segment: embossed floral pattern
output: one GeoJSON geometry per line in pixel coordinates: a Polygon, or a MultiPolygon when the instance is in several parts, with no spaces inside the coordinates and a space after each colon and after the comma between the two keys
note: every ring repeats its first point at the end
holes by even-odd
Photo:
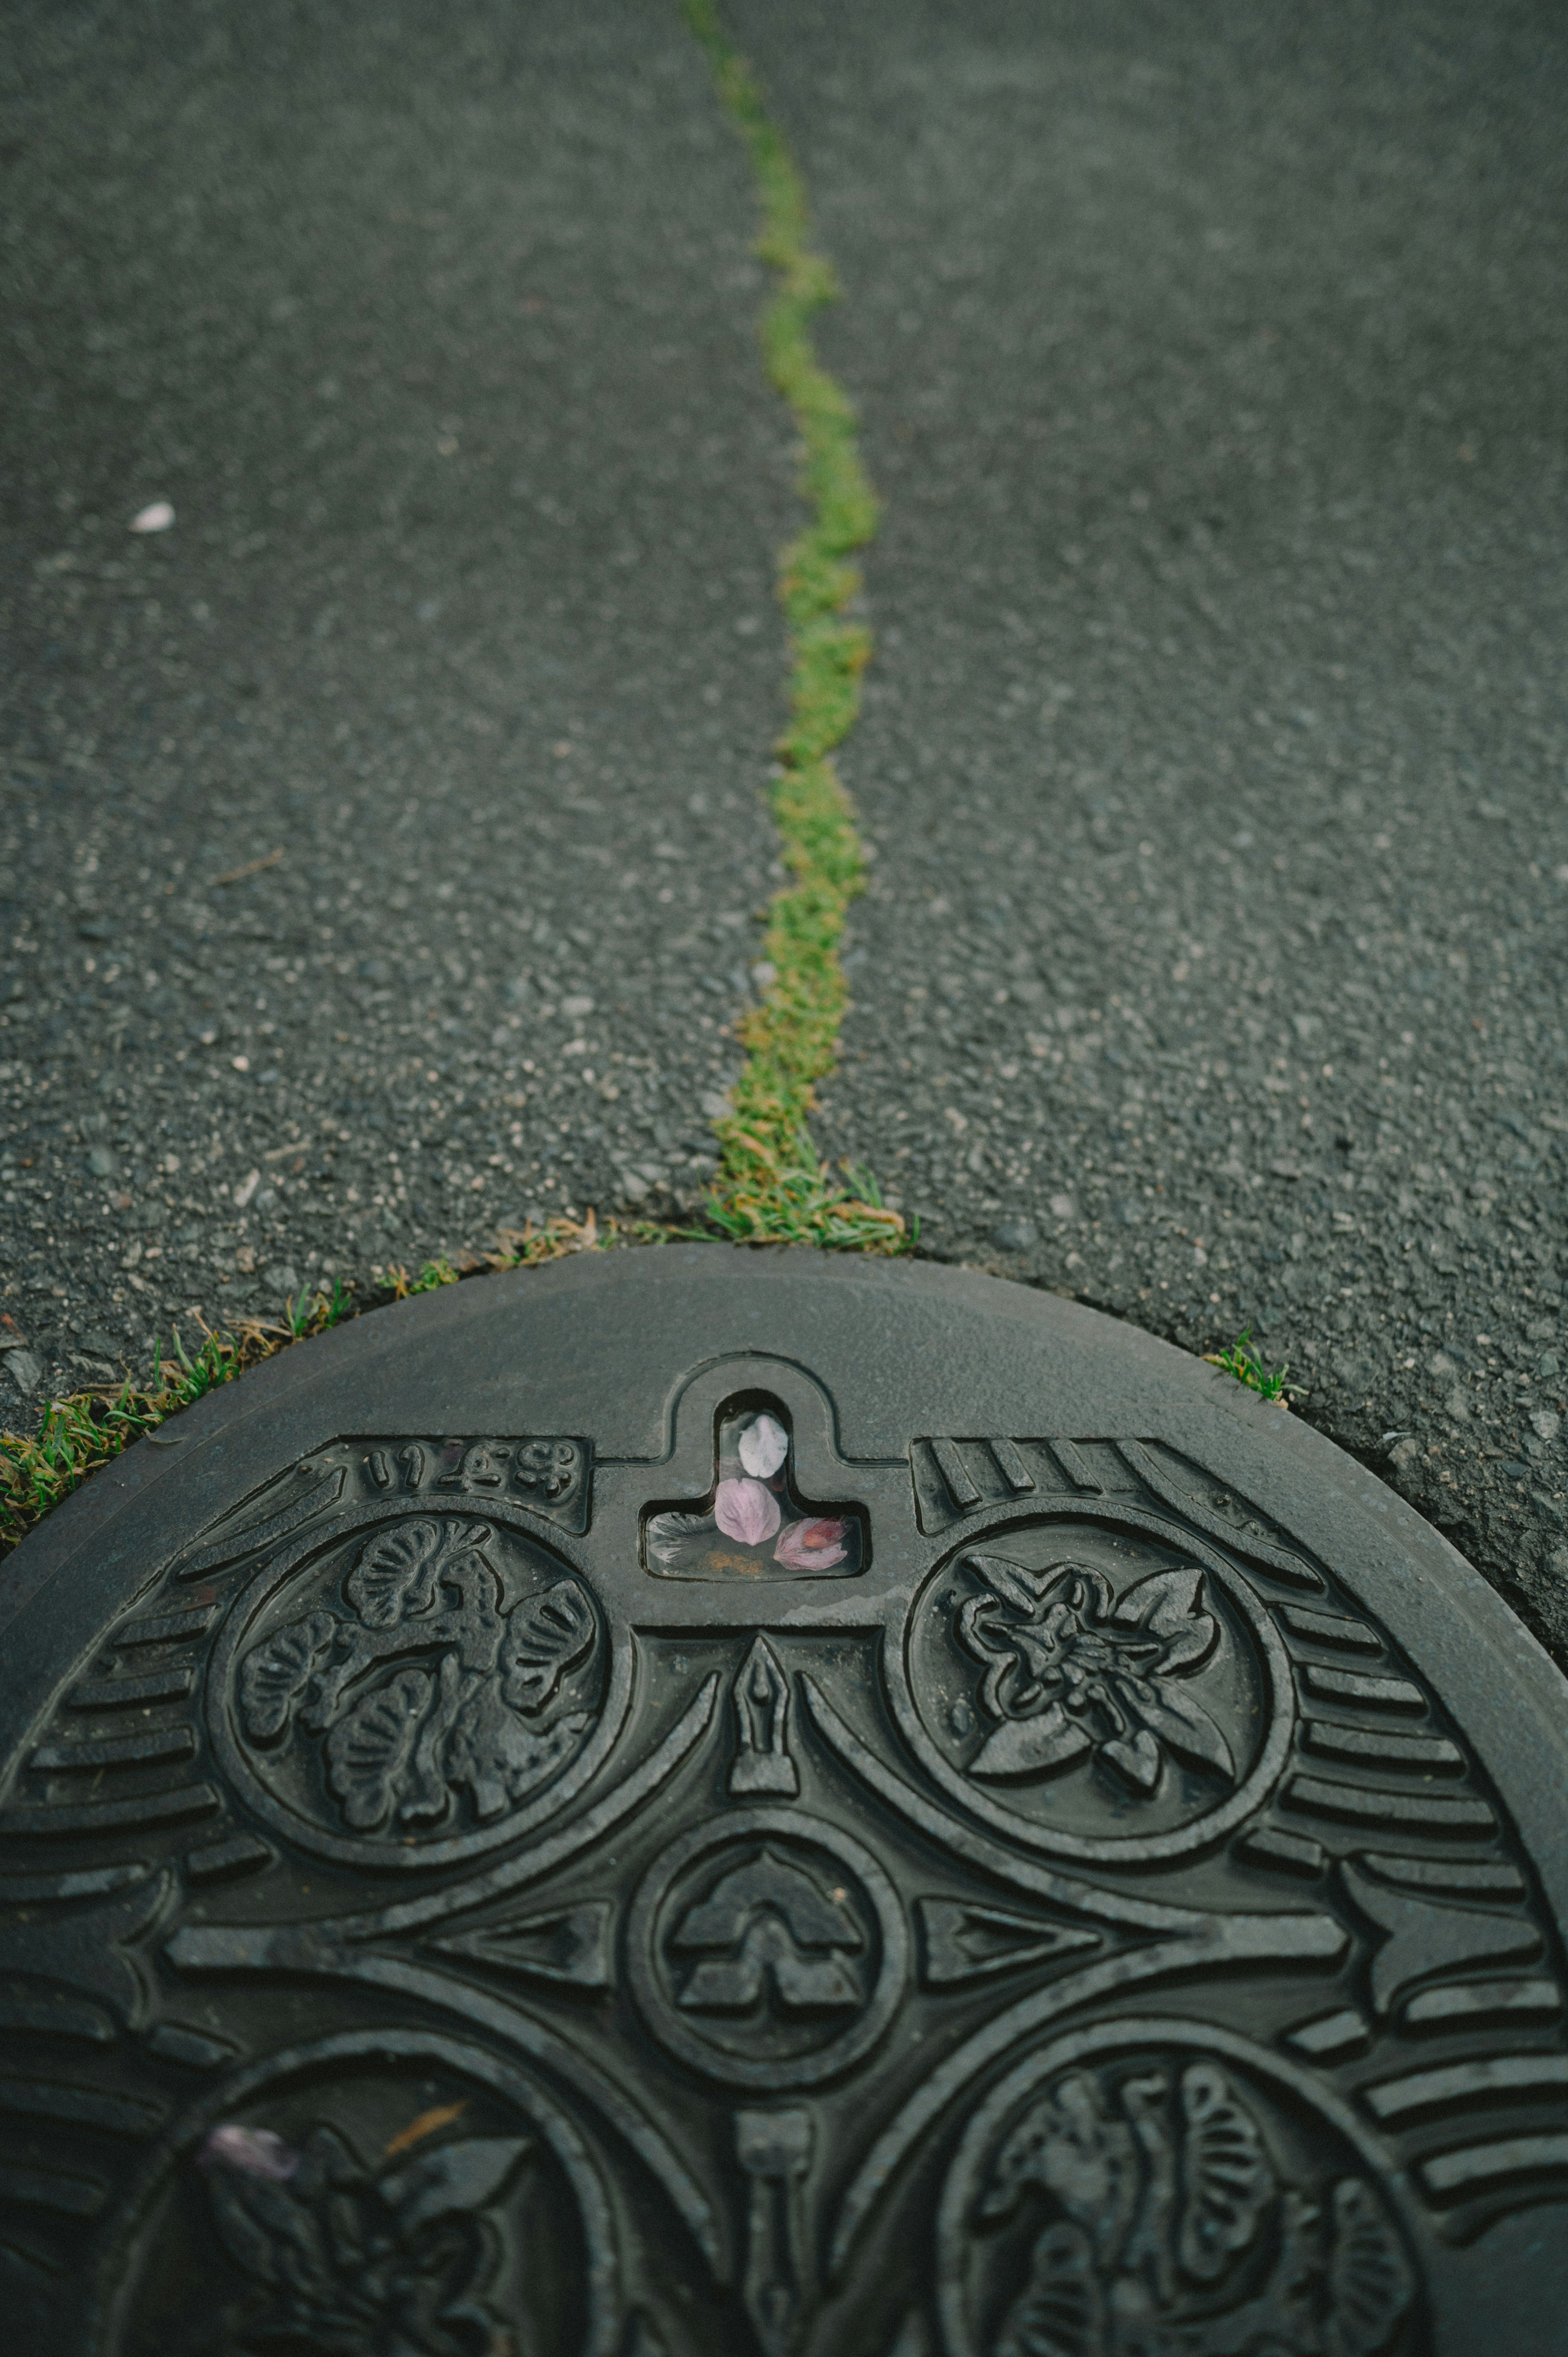
{"type": "Polygon", "coordinates": [[[1122,2076],[1072,2070],[1024,2113],[996,2157],[977,2208],[982,2233],[1042,2201],[1049,2213],[1032,2242],[1027,2280],[1001,2317],[987,2357],[1190,2357],[1224,2351],[1252,2357],[1379,2357],[1392,2347],[1413,2298],[1412,2271],[1377,2193],[1362,2178],[1340,2177],[1317,2200],[1283,2179],[1270,2151],[1262,2118],[1234,2076],[1215,2061],[1197,2060],[1176,2072],[1155,2066],[1122,2076]]]}
{"type": "Polygon", "coordinates": [[[381,1534],[363,1547],[342,1586],[349,1620],[323,1608],[285,1625],[251,1648],[242,1662],[238,1697],[246,1731],[257,1745],[274,1745],[295,1724],[324,1736],[328,1781],[348,1825],[357,1832],[440,1824],[451,1814],[457,1791],[468,1789],[478,1820],[487,1822],[546,1781],[575,1750],[593,1717],[578,1704],[598,1645],[598,1623],[581,1587],[565,1577],[502,1611],[502,1584],[489,1553],[495,1535],[486,1523],[422,1517],[381,1534]],[[568,1684],[567,1707],[552,1710],[568,1684]]]}
{"type": "Polygon", "coordinates": [[[1187,1565],[1148,1575],[1118,1599],[1102,1572],[1069,1561],[1036,1571],[994,1555],[975,1554],[964,1561],[983,1590],[964,1599],[957,1617],[958,1641],[985,1669],[979,1697],[982,1710],[997,1724],[970,1764],[970,1772],[983,1778],[1021,1778],[1054,1771],[1091,1752],[1136,1792],[1151,1794],[1159,1785],[1169,1754],[1232,1783],[1237,1771],[1229,1741],[1185,1682],[1209,1662],[1220,1639],[1219,1622],[1205,1606],[1202,1569],[1187,1565]]]}
{"type": "Polygon", "coordinates": [[[484,2212],[505,2193],[528,2147],[526,2138],[468,2138],[446,2143],[377,2178],[365,2170],[332,2127],[315,2127],[285,2176],[247,2165],[245,2139],[282,2146],[269,2132],[231,2127],[213,2132],[201,2154],[214,2226],[231,2261],[266,2295],[264,2305],[240,2324],[234,2345],[245,2351],[308,2350],[321,2357],[483,2357],[510,2342],[499,2316],[482,2299],[499,2257],[499,2235],[484,2212]]]}

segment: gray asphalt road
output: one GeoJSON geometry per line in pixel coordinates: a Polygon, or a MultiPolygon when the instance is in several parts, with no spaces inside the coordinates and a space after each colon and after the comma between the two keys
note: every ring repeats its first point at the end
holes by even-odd
{"type": "MultiPolygon", "coordinates": [[[[935,1250],[1067,1289],[1204,1350],[1248,1324],[1310,1391],[1301,1411],[1399,1484],[1568,1655],[1565,966],[1563,22],[1545,7],[1159,8],[793,3],[732,13],[800,156],[849,299],[822,331],[887,508],[866,577],[879,652],[843,767],[880,856],[850,954],[855,1001],[822,1135],[881,1171],[935,1250]]],[[[770,560],[793,519],[786,428],[754,362],[750,192],[674,11],[463,8],[39,11],[8,108],[10,338],[26,399],[7,404],[6,620],[16,643],[3,1081],[10,1097],[7,1311],[28,1329],[47,1383],[199,1299],[209,1315],[300,1276],[458,1245],[532,1207],[668,1203],[700,1180],[703,1097],[722,1082],[772,849],[753,798],[782,707],[770,560]],[[127,518],[166,496],[175,529],[137,539],[127,518]]]]}
{"type": "Polygon", "coordinates": [[[1400,1486],[1568,1652],[1568,1462],[1564,1449],[1568,910],[1564,251],[1568,26],[1544,7],[1100,8],[850,0],[774,10],[746,0],[734,18],[800,156],[850,299],[823,331],[828,359],[858,401],[886,521],[866,571],[879,652],[844,770],[881,853],[850,958],[855,1001],[824,1135],[882,1171],[938,1250],[1067,1289],[1204,1351],[1247,1325],[1311,1392],[1304,1413],[1400,1486]]]}
{"type": "Polygon", "coordinates": [[[713,1167],[704,1104],[738,1059],[725,1028],[747,990],[757,910],[780,871],[756,800],[781,714],[773,559],[796,518],[787,420],[757,368],[752,188],[698,51],[672,6],[169,6],[41,7],[21,17],[5,99],[5,622],[7,673],[0,1034],[5,1311],[33,1348],[34,1395],[166,1331],[172,1312],[274,1306],[287,1285],[462,1247],[530,1211],[679,1203],[713,1167]],[[126,529],[157,500],[177,511],[166,533],[126,529]]]}

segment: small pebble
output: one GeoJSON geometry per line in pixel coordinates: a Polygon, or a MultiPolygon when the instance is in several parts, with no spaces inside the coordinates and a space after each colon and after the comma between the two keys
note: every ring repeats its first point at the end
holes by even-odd
{"type": "Polygon", "coordinates": [[[992,1232],[992,1241],[998,1249],[1008,1252],[1020,1252],[1029,1249],[1037,1242],[1037,1230],[1031,1221],[1022,1217],[1005,1219],[999,1222],[992,1232]]]}

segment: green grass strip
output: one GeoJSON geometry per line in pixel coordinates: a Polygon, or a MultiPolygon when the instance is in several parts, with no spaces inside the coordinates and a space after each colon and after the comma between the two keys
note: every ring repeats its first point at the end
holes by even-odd
{"type": "Polygon", "coordinates": [[[831,264],[809,247],[805,186],[749,67],[728,43],[714,0],[684,0],[684,16],[706,53],[720,98],[746,145],[764,222],[756,251],[779,275],[759,327],[768,377],[788,404],[805,449],[800,481],[811,521],[780,554],[778,589],[788,629],[791,669],[789,722],[779,744],[771,805],[793,881],[772,899],[764,952],[776,977],[737,1028],[747,1059],[732,1093],[733,1114],[715,1124],[722,1166],[704,1210],[711,1225],[734,1241],[800,1243],[888,1253],[907,1248],[903,1220],[885,1206],[868,1172],[849,1169],[842,1184],[821,1161],[808,1126],[817,1082],[834,1068],[848,993],[838,951],[850,903],[865,888],[865,861],[850,802],[830,757],[855,722],[872,636],[848,615],[862,581],[851,554],[874,536],[878,503],[859,458],[852,404],[817,361],[809,323],[839,292],[831,264]]]}

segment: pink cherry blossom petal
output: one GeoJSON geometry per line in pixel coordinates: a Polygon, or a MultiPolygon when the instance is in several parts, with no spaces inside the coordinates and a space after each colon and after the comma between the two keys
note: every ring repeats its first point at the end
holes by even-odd
{"type": "Polygon", "coordinates": [[[216,2126],[206,2137],[197,2156],[199,2165],[204,2169],[218,2167],[275,2182],[287,2182],[298,2169],[303,2156],[272,2130],[249,2128],[239,2124],[228,2123],[216,2126]]]}
{"type": "Polygon", "coordinates": [[[792,1523],[781,1532],[773,1558],[787,1568],[802,1571],[820,1571],[832,1567],[845,1559],[845,1523],[842,1519],[825,1518],[792,1523]]]}
{"type": "Polygon", "coordinates": [[[779,1530],[782,1513],[777,1498],[757,1480],[734,1479],[719,1482],[715,1495],[714,1518],[720,1531],[729,1537],[749,1546],[762,1544],[779,1530]]]}

